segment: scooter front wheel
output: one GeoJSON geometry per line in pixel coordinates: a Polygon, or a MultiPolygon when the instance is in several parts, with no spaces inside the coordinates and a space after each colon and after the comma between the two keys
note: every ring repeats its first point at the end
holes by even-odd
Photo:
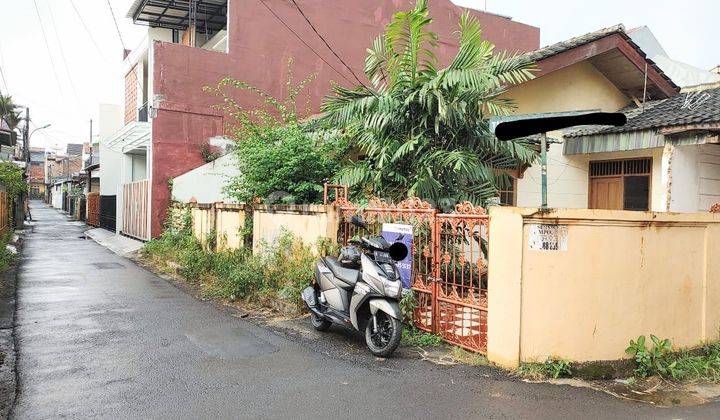
{"type": "Polygon", "coordinates": [[[378,357],[388,357],[396,350],[401,340],[403,325],[401,321],[390,316],[383,312],[379,311],[376,316],[377,320],[377,327],[375,327],[372,317],[368,322],[365,332],[366,345],[373,354],[378,357]]]}
{"type": "Polygon", "coordinates": [[[311,313],[310,317],[311,319],[311,323],[314,328],[315,329],[322,332],[327,331],[330,327],[332,323],[329,321],[320,317],[314,313],[311,313]]]}

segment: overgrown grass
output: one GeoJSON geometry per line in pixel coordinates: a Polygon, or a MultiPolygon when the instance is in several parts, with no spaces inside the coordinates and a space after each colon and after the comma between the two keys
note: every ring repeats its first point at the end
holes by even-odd
{"type": "Polygon", "coordinates": [[[312,247],[293,237],[290,233],[284,232],[271,244],[263,244],[259,253],[254,256],[248,249],[214,252],[211,244],[202,245],[192,234],[187,216],[182,216],[182,220],[167,228],[160,237],[147,243],[142,250],[142,255],[145,260],[161,271],[179,275],[187,281],[201,286],[204,295],[233,301],[240,300],[251,306],[261,307],[285,314],[293,314],[302,311],[301,291],[310,284],[313,276],[312,266],[316,257],[312,247]]]}
{"type": "Polygon", "coordinates": [[[637,377],[658,376],[679,381],[695,381],[720,382],[720,342],[709,343],[699,348],[676,351],[672,351],[672,345],[669,339],[661,339],[651,334],[650,346],[646,345],[645,336],[641,336],[636,340],[631,340],[626,352],[635,359],[636,365],[634,372],[637,377]]]}
{"type": "Polygon", "coordinates": [[[8,232],[1,236],[0,237],[0,272],[4,272],[16,259],[16,255],[7,249],[7,245],[8,245],[12,236],[12,232],[8,232]]]}
{"type": "Polygon", "coordinates": [[[560,378],[571,377],[573,373],[570,362],[564,359],[556,358],[549,358],[543,363],[522,363],[517,370],[517,374],[522,377],[533,380],[538,380],[550,378],[556,379],[560,378]]]}
{"type": "Polygon", "coordinates": [[[441,345],[443,341],[441,337],[418,329],[412,326],[406,326],[404,329],[402,334],[401,345],[405,346],[422,347],[433,347],[441,345]]]}
{"type": "Polygon", "coordinates": [[[465,364],[473,366],[488,366],[492,365],[485,356],[479,353],[471,352],[457,346],[452,349],[452,357],[456,362],[465,364]]]}

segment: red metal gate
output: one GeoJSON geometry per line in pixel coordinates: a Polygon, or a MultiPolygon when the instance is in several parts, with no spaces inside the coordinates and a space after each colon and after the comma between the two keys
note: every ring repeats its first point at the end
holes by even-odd
{"type": "Polygon", "coordinates": [[[87,224],[91,226],[98,227],[100,226],[99,220],[100,212],[100,204],[99,206],[100,198],[99,193],[95,192],[87,194],[87,224]]]}
{"type": "Polygon", "coordinates": [[[345,244],[355,235],[355,228],[350,222],[351,215],[361,213],[372,233],[379,233],[383,223],[404,223],[413,225],[413,250],[412,287],[418,302],[414,315],[414,323],[417,328],[437,334],[447,341],[473,351],[485,352],[487,347],[487,251],[489,218],[484,209],[466,202],[458,205],[452,213],[440,213],[429,204],[416,198],[409,199],[396,204],[389,204],[377,199],[371,200],[366,207],[359,208],[341,197],[336,203],[340,208],[341,223],[338,238],[339,242],[345,244]]]}

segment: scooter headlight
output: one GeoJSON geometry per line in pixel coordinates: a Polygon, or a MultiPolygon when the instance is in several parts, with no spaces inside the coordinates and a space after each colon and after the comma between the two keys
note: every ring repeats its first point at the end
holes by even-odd
{"type": "Polygon", "coordinates": [[[393,297],[399,299],[402,297],[402,282],[399,280],[384,280],[384,286],[385,294],[389,297],[393,297]]]}

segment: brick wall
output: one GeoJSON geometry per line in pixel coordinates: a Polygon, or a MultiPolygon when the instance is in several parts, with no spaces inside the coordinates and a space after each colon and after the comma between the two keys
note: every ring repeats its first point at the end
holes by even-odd
{"type": "Polygon", "coordinates": [[[125,124],[132,122],[137,120],[137,90],[138,92],[137,64],[125,75],[125,124]]]}

